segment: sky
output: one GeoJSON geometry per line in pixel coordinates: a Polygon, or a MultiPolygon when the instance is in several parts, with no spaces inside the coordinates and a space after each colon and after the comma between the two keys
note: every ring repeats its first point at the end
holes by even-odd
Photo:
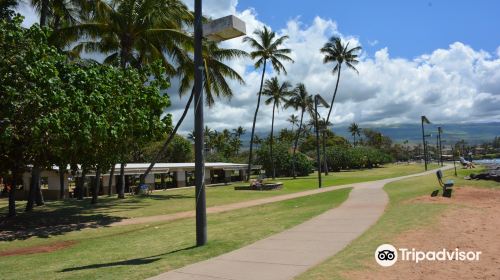
{"type": "MultiPolygon", "coordinates": [[[[356,66],[360,74],[343,69],[333,112],[333,123],[340,126],[355,122],[364,125],[382,125],[404,123],[418,123],[421,115],[425,115],[435,123],[459,123],[500,122],[500,43],[498,34],[500,1],[488,0],[464,1],[423,1],[419,0],[405,1],[390,0],[364,1],[322,1],[318,0],[298,1],[272,0],[203,0],[204,15],[214,18],[232,14],[245,21],[248,35],[265,26],[272,28],[279,36],[289,35],[284,47],[291,48],[294,63],[285,63],[288,75],[278,75],[280,81],[288,81],[294,85],[299,82],[304,83],[310,94],[321,94],[327,101],[332,98],[336,78],[331,71],[334,64],[323,64],[323,55],[318,51],[331,36],[337,36],[352,46],[361,46],[360,63],[356,66]]],[[[217,100],[216,105],[205,110],[205,125],[218,130],[242,126],[250,131],[253,119],[262,69],[254,69],[252,59],[240,59],[226,62],[244,77],[246,84],[231,83],[234,95],[230,100],[217,100]]],[[[177,120],[181,113],[187,98],[180,98],[177,93],[177,81],[172,80],[172,87],[168,91],[173,104],[167,111],[177,120]]],[[[257,131],[264,132],[269,131],[272,108],[261,103],[257,124],[257,131]]],[[[291,126],[286,120],[294,111],[291,109],[277,112],[276,120],[277,129],[291,126]]],[[[223,47],[252,51],[239,37],[222,43],[223,47]]],[[[26,17],[25,26],[37,21],[35,14],[26,6],[21,6],[20,10],[26,17]]],[[[192,130],[194,120],[190,112],[181,129],[182,134],[192,130]]],[[[266,69],[266,78],[277,76],[271,69],[266,69]]],[[[191,8],[194,1],[184,1],[191,8]]],[[[324,108],[320,114],[326,115],[324,108]]]]}

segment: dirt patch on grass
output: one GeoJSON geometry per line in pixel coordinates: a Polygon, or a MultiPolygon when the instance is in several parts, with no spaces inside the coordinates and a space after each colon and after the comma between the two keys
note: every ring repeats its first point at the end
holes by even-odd
{"type": "Polygon", "coordinates": [[[407,261],[401,261],[401,256],[396,264],[390,267],[384,268],[380,266],[372,259],[367,265],[368,269],[361,271],[344,272],[343,276],[348,279],[500,279],[500,190],[462,187],[455,190],[451,199],[439,197],[422,197],[412,200],[413,202],[446,203],[463,205],[468,207],[453,207],[443,212],[436,226],[404,232],[390,242],[397,248],[414,248],[419,251],[439,251],[443,249],[453,251],[457,248],[462,251],[482,251],[479,261],[423,261],[418,263],[407,261]]]}
{"type": "Polygon", "coordinates": [[[480,208],[484,207],[488,208],[493,206],[494,203],[500,203],[500,190],[496,189],[483,189],[465,186],[455,188],[452,193],[452,198],[447,198],[440,195],[435,197],[431,197],[430,195],[426,196],[419,197],[408,201],[407,203],[423,202],[436,203],[449,203],[456,204],[469,205],[480,208]]]}
{"type": "Polygon", "coordinates": [[[7,256],[26,255],[30,254],[45,253],[53,252],[59,250],[70,247],[77,243],[76,241],[61,241],[63,242],[58,242],[47,245],[27,247],[25,248],[14,249],[3,251],[0,252],[0,257],[7,256]]]}

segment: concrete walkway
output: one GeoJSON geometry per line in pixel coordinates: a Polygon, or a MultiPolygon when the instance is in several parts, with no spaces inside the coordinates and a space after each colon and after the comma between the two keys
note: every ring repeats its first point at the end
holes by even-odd
{"type": "MultiPolygon", "coordinates": [[[[340,251],[375,223],[383,213],[389,199],[383,188],[385,184],[402,179],[434,173],[433,171],[382,180],[318,189],[315,193],[348,187],[353,187],[348,199],[341,205],[310,220],[285,231],[231,252],[175,270],[161,274],[149,279],[188,280],[212,280],[216,279],[251,280],[269,280],[292,279],[340,251]]],[[[449,169],[450,165],[441,169],[449,169]]]]}

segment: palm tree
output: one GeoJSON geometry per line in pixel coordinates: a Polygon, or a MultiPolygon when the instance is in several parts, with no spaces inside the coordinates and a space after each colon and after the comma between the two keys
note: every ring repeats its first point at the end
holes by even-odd
{"type": "Polygon", "coordinates": [[[298,116],[294,114],[293,114],[286,120],[292,124],[292,128],[291,131],[293,134],[293,131],[295,127],[299,121],[298,116]]]}
{"type": "Polygon", "coordinates": [[[88,8],[88,3],[82,0],[31,0],[31,4],[35,9],[40,16],[40,21],[39,19],[40,26],[49,26],[56,30],[60,28],[65,24],[75,24],[78,20],[78,16],[88,8]]]}
{"type": "MultiPolygon", "coordinates": [[[[234,80],[241,84],[245,84],[243,78],[233,69],[224,63],[224,61],[247,56],[246,52],[236,49],[227,49],[221,48],[212,42],[204,41],[202,52],[205,68],[205,77],[203,87],[206,97],[206,101],[209,106],[213,106],[215,102],[215,98],[219,98],[223,97],[229,99],[234,95],[228,83],[227,78],[234,80]]],[[[180,64],[178,68],[178,74],[181,78],[180,83],[179,92],[181,96],[191,87],[191,93],[181,116],[179,120],[157,155],[152,161],[150,165],[141,178],[145,178],[154,166],[161,156],[166,150],[186,116],[194,97],[194,86],[192,85],[194,80],[194,62],[188,55],[181,55],[180,64]]]]}
{"type": "Polygon", "coordinates": [[[293,170],[292,170],[294,180],[296,177],[295,166],[297,145],[301,134],[304,114],[306,111],[312,114],[314,105],[313,97],[308,93],[306,89],[304,84],[300,83],[297,85],[288,101],[285,104],[285,108],[292,107],[296,110],[301,110],[299,125],[295,139],[293,149],[293,157],[292,166],[293,170]]]}
{"type": "Polygon", "coordinates": [[[281,46],[288,37],[287,35],[277,38],[276,37],[276,33],[265,27],[261,30],[253,32],[257,39],[250,37],[245,37],[242,42],[248,42],[254,50],[250,53],[251,59],[257,59],[253,66],[257,69],[262,66],[262,73],[260,87],[258,95],[258,99],[254,116],[250,141],[249,157],[248,161],[247,178],[249,180],[251,169],[253,145],[253,139],[255,131],[255,126],[259,108],[267,62],[270,61],[274,71],[278,74],[282,71],[287,74],[286,70],[281,61],[285,61],[294,62],[287,54],[291,53],[291,50],[287,48],[280,48],[281,46]]]}
{"type": "Polygon", "coordinates": [[[232,141],[232,145],[235,153],[238,156],[241,145],[241,137],[246,131],[242,126],[238,126],[235,130],[234,128],[232,133],[234,137],[232,141]]]}
{"type": "Polygon", "coordinates": [[[360,136],[361,130],[359,127],[359,125],[354,122],[349,126],[348,130],[351,134],[353,137],[353,145],[356,146],[356,135],[360,136]]]}
{"type": "MultiPolygon", "coordinates": [[[[116,0],[111,2],[104,0],[96,0],[90,3],[89,13],[82,15],[86,22],[62,28],[53,33],[52,37],[59,37],[68,44],[74,41],[78,42],[70,53],[77,56],[83,51],[91,53],[96,52],[108,55],[103,61],[108,64],[119,65],[124,69],[131,66],[139,68],[144,64],[148,64],[157,60],[161,60],[167,72],[172,75],[176,73],[174,66],[167,60],[166,55],[170,55],[175,60],[179,61],[183,56],[181,46],[190,43],[190,36],[181,30],[185,25],[189,25],[193,20],[193,15],[180,0],[116,0]]],[[[120,187],[119,198],[124,198],[125,177],[124,172],[124,155],[122,155],[122,162],[120,168],[120,187]]]]}
{"type": "Polygon", "coordinates": [[[193,129],[192,131],[187,134],[187,139],[192,140],[190,141],[194,141],[195,139],[195,135],[194,137],[195,133],[193,129]]]}
{"type": "Polygon", "coordinates": [[[326,121],[329,121],[334,102],[336,96],[339,83],[342,64],[345,64],[350,69],[358,73],[358,70],[354,67],[359,61],[357,60],[358,56],[356,53],[361,50],[360,46],[349,49],[348,50],[349,42],[345,45],[344,45],[339,37],[332,36],[329,40],[323,47],[320,51],[325,54],[323,62],[328,63],[332,62],[336,64],[332,70],[333,74],[337,73],[337,79],[335,88],[326,121]]]}
{"type": "Polygon", "coordinates": [[[116,0],[111,2],[104,0],[96,0],[92,2],[91,12],[83,17],[87,19],[82,23],[62,28],[53,35],[65,38],[69,44],[72,40],[78,42],[71,52],[77,56],[83,51],[91,53],[97,52],[108,55],[103,61],[110,64],[119,65],[123,68],[130,66],[139,67],[157,60],[161,60],[168,73],[175,74],[176,70],[165,56],[170,55],[174,60],[178,60],[182,51],[181,47],[190,42],[190,36],[181,29],[193,22],[193,15],[180,0],[116,0]]]}
{"type": "Polygon", "coordinates": [[[270,139],[270,153],[272,168],[272,175],[273,181],[275,178],[275,167],[273,155],[273,147],[274,135],[273,137],[274,128],[275,110],[280,108],[282,103],[286,103],[287,101],[286,97],[291,94],[290,90],[291,84],[286,81],[280,85],[277,77],[274,77],[269,80],[266,80],[262,93],[269,98],[264,101],[266,105],[273,104],[272,119],[270,139]]]}

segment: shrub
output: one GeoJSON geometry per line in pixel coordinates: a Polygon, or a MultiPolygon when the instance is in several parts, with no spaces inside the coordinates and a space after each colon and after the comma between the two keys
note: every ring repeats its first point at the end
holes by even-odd
{"type": "MultiPolygon", "coordinates": [[[[291,152],[288,144],[280,142],[276,142],[273,146],[273,152],[274,160],[275,164],[276,176],[283,177],[289,177],[293,176],[293,156],[291,152]]],[[[266,176],[272,176],[272,164],[269,147],[267,144],[263,144],[257,151],[257,163],[263,166],[263,168],[266,172],[266,176]]],[[[312,172],[313,166],[311,162],[307,157],[307,156],[297,151],[296,155],[296,159],[295,168],[297,176],[307,176],[312,172]]]]}

